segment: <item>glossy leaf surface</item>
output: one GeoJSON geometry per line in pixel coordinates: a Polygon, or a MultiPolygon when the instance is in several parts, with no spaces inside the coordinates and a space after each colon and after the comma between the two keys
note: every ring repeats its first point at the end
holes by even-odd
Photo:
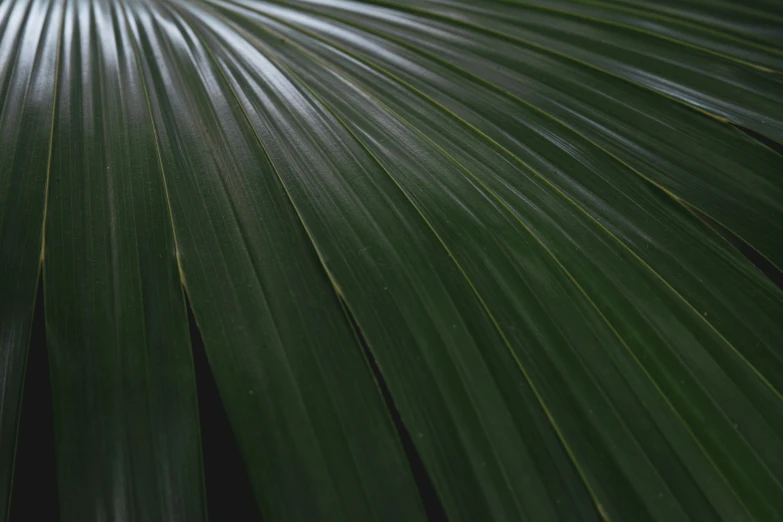
{"type": "Polygon", "coordinates": [[[189,344],[186,312],[175,259],[176,250],[166,195],[140,73],[121,5],[95,2],[72,1],[65,4],[49,184],[43,276],[48,346],[50,356],[61,519],[66,520],[105,519],[148,520],[205,520],[195,383],[189,344]]]}
{"type": "Polygon", "coordinates": [[[4,140],[0,166],[0,356],[0,509],[7,512],[21,389],[37,276],[42,267],[53,389],[61,520],[203,520],[206,516],[198,415],[185,302],[187,296],[263,520],[426,521],[438,502],[449,520],[781,520],[783,509],[783,290],[770,279],[783,264],[783,79],[782,15],[772,2],[592,0],[427,1],[287,0],[168,0],[164,2],[104,0],[1,0],[0,5],[0,132],[4,140]],[[771,262],[763,273],[743,253],[771,262]],[[425,470],[413,473],[413,451],[425,470]],[[418,488],[431,480],[434,494],[418,488]]]}

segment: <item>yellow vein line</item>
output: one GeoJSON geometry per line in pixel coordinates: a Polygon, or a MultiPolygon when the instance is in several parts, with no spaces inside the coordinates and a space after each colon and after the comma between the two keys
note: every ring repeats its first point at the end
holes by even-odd
{"type": "Polygon", "coordinates": [[[62,0],[61,9],[62,11],[58,39],[57,55],[55,69],[55,76],[53,90],[53,96],[52,119],[50,130],[50,135],[46,175],[45,188],[43,222],[41,241],[40,264],[44,266],[46,235],[46,226],[48,209],[49,193],[55,129],[57,101],[59,90],[59,76],[62,48],[63,31],[65,22],[65,8],[66,0],[62,0]]]}

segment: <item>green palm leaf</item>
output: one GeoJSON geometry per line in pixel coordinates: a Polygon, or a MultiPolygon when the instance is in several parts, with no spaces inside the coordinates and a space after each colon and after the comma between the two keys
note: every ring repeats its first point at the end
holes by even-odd
{"type": "Polygon", "coordinates": [[[41,280],[51,373],[59,510],[61,520],[206,520],[211,489],[204,487],[199,411],[186,307],[190,306],[263,520],[410,521],[433,519],[434,501],[451,521],[584,520],[783,520],[783,290],[773,282],[783,264],[783,11],[772,1],[695,0],[650,3],[633,0],[386,1],[322,0],[1,0],[0,16],[0,519],[8,519],[26,357],[41,280]]]}

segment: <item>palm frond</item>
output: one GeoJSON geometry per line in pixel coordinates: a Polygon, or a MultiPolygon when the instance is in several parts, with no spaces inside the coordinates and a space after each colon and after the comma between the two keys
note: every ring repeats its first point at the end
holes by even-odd
{"type": "Polygon", "coordinates": [[[282,0],[1,0],[0,10],[0,514],[8,513],[22,385],[38,280],[42,280],[51,371],[61,520],[204,520],[207,512],[197,398],[186,306],[187,296],[264,521],[424,521],[428,516],[398,430],[409,434],[449,521],[505,520],[780,520],[783,514],[783,291],[742,252],[762,258],[774,277],[783,263],[783,12],[773,2],[592,0],[426,1],[282,0]]]}

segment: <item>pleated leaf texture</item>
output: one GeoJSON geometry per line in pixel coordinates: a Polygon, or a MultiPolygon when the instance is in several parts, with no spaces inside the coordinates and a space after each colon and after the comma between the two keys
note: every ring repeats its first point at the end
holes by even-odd
{"type": "Polygon", "coordinates": [[[204,522],[208,514],[190,308],[261,518],[273,522],[693,521],[783,521],[783,40],[783,5],[773,0],[164,0],[0,0],[0,521],[8,520],[30,335],[45,327],[52,400],[58,507],[61,521],[204,522]],[[45,320],[33,324],[36,296],[42,295],[45,320]]]}

